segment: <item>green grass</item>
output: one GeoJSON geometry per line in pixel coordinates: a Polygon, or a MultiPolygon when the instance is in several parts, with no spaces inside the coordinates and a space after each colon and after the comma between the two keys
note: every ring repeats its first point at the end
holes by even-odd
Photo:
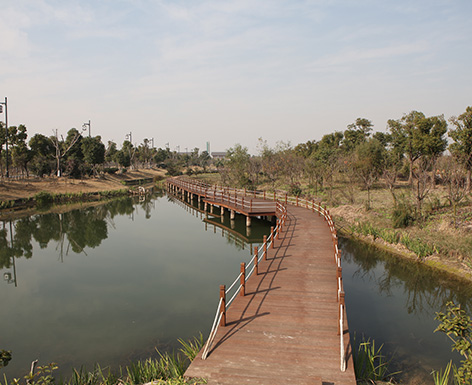
{"type": "MultiPolygon", "coordinates": [[[[353,349],[353,356],[355,376],[358,381],[368,381],[373,383],[376,381],[384,381],[400,372],[390,373],[388,366],[391,361],[386,359],[382,352],[383,345],[376,347],[375,341],[368,339],[367,341],[363,340],[357,347],[357,349],[353,349]]],[[[354,335],[353,346],[356,347],[356,339],[354,335]]]]}
{"type": "Polygon", "coordinates": [[[204,343],[202,333],[192,340],[188,341],[179,340],[181,347],[177,353],[161,353],[157,351],[159,357],[155,359],[151,358],[135,362],[124,368],[120,367],[117,374],[113,372],[108,368],[102,369],[98,363],[91,372],[82,367],[78,370],[74,369],[70,378],[66,380],[62,379],[56,383],[53,373],[57,368],[56,364],[52,363],[48,365],[38,367],[34,374],[25,375],[23,383],[20,379],[14,379],[8,383],[6,376],[2,385],[17,385],[21,384],[38,385],[47,385],[57,383],[61,385],[136,385],[154,381],[158,384],[177,385],[185,385],[204,384],[206,380],[198,379],[184,379],[183,375],[191,360],[193,360],[201,349],[204,343]]]}

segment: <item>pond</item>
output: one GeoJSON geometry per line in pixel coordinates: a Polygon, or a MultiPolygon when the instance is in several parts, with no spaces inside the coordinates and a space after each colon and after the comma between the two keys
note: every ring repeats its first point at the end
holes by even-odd
{"type": "Polygon", "coordinates": [[[219,285],[232,282],[239,273],[241,261],[249,261],[251,246],[261,244],[262,234],[270,233],[270,223],[258,220],[252,223],[251,234],[247,234],[244,217],[236,217],[233,228],[219,217],[208,219],[174,199],[162,196],[150,199],[140,203],[130,198],[119,199],[103,205],[65,212],[38,215],[0,224],[0,275],[1,316],[0,349],[12,350],[13,358],[9,365],[0,371],[10,378],[22,376],[28,372],[32,360],[39,359],[39,364],[58,363],[60,375],[69,376],[72,368],[84,365],[91,370],[97,361],[103,367],[110,365],[115,368],[139,359],[157,355],[155,348],[165,351],[180,347],[176,339],[189,339],[201,332],[207,338],[219,299],[219,285]],[[238,230],[244,232],[238,237],[234,236],[238,230]],[[220,226],[229,225],[230,231],[220,226]]]}
{"type": "MultiPolygon", "coordinates": [[[[205,218],[198,210],[171,197],[159,196],[140,202],[128,197],[104,204],[61,213],[40,214],[0,224],[0,287],[2,328],[0,334],[0,349],[12,350],[13,360],[3,371],[9,378],[23,376],[28,370],[32,360],[39,359],[41,365],[53,361],[58,363],[60,374],[69,377],[71,368],[86,365],[90,370],[97,361],[103,367],[110,366],[117,368],[139,359],[157,355],[155,348],[166,351],[178,348],[177,338],[189,339],[201,332],[207,337],[218,302],[219,284],[230,284],[239,272],[240,263],[249,260],[252,247],[261,243],[263,235],[269,233],[271,223],[257,219],[248,230],[243,215],[231,223],[228,215],[205,218]]],[[[357,242],[343,239],[341,245],[343,252],[343,275],[350,331],[359,337],[374,338],[377,344],[385,344],[385,352],[394,357],[394,369],[403,370],[403,380],[407,381],[419,377],[431,382],[430,370],[444,367],[451,357],[449,340],[444,335],[433,332],[437,325],[434,316],[451,299],[470,308],[471,286],[451,279],[415,263],[403,261],[357,242]]]]}
{"type": "Polygon", "coordinates": [[[433,383],[431,371],[444,368],[451,358],[458,364],[462,356],[456,353],[451,354],[451,342],[445,334],[439,332],[433,333],[439,324],[435,319],[436,313],[445,310],[447,301],[452,301],[463,306],[470,315],[471,305],[472,285],[413,261],[404,260],[381,251],[377,248],[352,240],[342,239],[341,246],[343,253],[343,281],[346,294],[346,305],[351,336],[355,332],[357,341],[371,339],[375,340],[376,346],[384,344],[383,352],[392,360],[391,369],[403,372],[398,376],[405,383],[433,383]]]}

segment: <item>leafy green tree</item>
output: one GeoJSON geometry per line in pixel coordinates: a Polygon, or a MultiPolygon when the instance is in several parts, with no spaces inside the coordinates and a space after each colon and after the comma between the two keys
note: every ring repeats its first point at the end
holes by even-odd
{"type": "Polygon", "coordinates": [[[415,161],[422,155],[421,148],[422,141],[419,134],[418,123],[426,117],[422,112],[412,111],[409,114],[405,115],[399,120],[390,119],[387,123],[392,139],[392,145],[404,154],[409,162],[409,183],[412,184],[413,180],[413,166],[415,161]]]}
{"type": "Polygon", "coordinates": [[[204,172],[210,163],[211,161],[211,159],[210,154],[205,150],[206,151],[202,151],[198,159],[198,164],[203,168],[204,172]]]}
{"type": "Polygon", "coordinates": [[[344,136],[342,132],[335,132],[333,133],[324,135],[318,144],[318,147],[316,151],[312,156],[315,160],[316,164],[321,168],[320,174],[321,173],[323,181],[327,183],[329,187],[329,198],[332,199],[332,194],[334,178],[335,173],[338,169],[339,165],[339,159],[341,152],[341,144],[344,136]]]}
{"type": "Polygon", "coordinates": [[[81,144],[81,149],[85,163],[92,167],[92,168],[96,173],[96,167],[104,163],[105,159],[105,154],[106,150],[104,145],[101,141],[100,135],[95,137],[86,137],[82,139],[81,144]]]}
{"type": "Polygon", "coordinates": [[[11,151],[12,164],[16,167],[20,169],[28,176],[28,164],[32,157],[32,152],[28,148],[26,142],[27,136],[27,128],[23,125],[19,125],[18,127],[14,126],[9,128],[9,139],[11,151]]]}
{"type": "Polygon", "coordinates": [[[370,192],[374,182],[375,182],[382,173],[385,164],[386,150],[377,139],[370,139],[359,145],[356,150],[356,159],[353,164],[354,170],[367,192],[368,197],[367,200],[367,209],[370,209],[370,205],[371,201],[370,192]]]}
{"type": "Polygon", "coordinates": [[[108,141],[108,144],[105,153],[105,161],[109,163],[117,161],[116,160],[116,154],[118,151],[116,143],[112,141],[108,141]]]}
{"type": "Polygon", "coordinates": [[[154,155],[154,162],[158,164],[163,162],[167,159],[171,157],[171,154],[169,149],[167,148],[165,149],[159,148],[154,155]]]}
{"type": "Polygon", "coordinates": [[[449,148],[451,152],[465,167],[467,171],[467,190],[471,191],[472,187],[471,183],[472,165],[472,106],[468,106],[465,112],[458,117],[452,117],[450,120],[455,128],[449,131],[449,135],[454,141],[449,148]]]}
{"type": "Polygon", "coordinates": [[[229,173],[230,183],[239,187],[249,187],[252,185],[252,181],[250,180],[248,172],[250,161],[250,156],[247,148],[237,143],[235,146],[227,150],[227,154],[225,166],[229,173]]]}
{"type": "Polygon", "coordinates": [[[52,172],[53,168],[54,159],[55,153],[55,149],[50,139],[45,136],[41,134],[36,134],[29,140],[29,145],[32,154],[30,164],[31,169],[35,175],[39,176],[48,175],[52,172]]]}
{"type": "MultiPolygon", "coordinates": [[[[440,116],[426,117],[422,112],[412,111],[409,114],[405,115],[399,120],[388,120],[388,126],[392,140],[393,147],[404,154],[408,158],[410,168],[409,183],[413,183],[414,162],[422,157],[428,157],[434,173],[434,166],[437,159],[444,151],[447,145],[445,134],[447,131],[447,123],[442,115],[440,116]]],[[[423,166],[429,162],[423,161],[423,166]]]]}
{"type": "Polygon", "coordinates": [[[372,122],[370,120],[363,118],[357,118],[355,123],[348,125],[348,129],[344,133],[344,138],[342,143],[343,147],[343,150],[347,153],[353,152],[360,144],[365,142],[369,136],[373,126],[372,122]]]}

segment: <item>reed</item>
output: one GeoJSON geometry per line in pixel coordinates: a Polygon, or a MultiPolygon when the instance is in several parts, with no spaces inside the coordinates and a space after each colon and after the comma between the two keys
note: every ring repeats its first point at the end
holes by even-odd
{"type": "MultiPolygon", "coordinates": [[[[374,382],[375,381],[385,381],[388,377],[392,377],[400,372],[390,373],[388,366],[391,360],[387,360],[385,356],[382,352],[383,344],[377,348],[374,340],[367,339],[369,340],[359,343],[357,349],[353,349],[354,354],[353,355],[355,373],[357,380],[374,382]]],[[[353,343],[356,347],[356,339],[354,335],[353,343]]]]}

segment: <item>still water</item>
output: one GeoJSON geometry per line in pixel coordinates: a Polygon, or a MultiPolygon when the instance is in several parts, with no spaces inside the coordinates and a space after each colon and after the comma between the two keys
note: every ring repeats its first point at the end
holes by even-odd
{"type": "Polygon", "coordinates": [[[433,383],[430,371],[444,368],[451,358],[458,364],[462,356],[451,352],[451,342],[444,333],[433,333],[439,324],[435,319],[436,313],[446,309],[446,302],[451,301],[460,304],[471,314],[471,305],[472,285],[411,261],[406,261],[390,255],[375,248],[352,240],[343,239],[341,243],[343,254],[343,281],[346,294],[346,305],[351,334],[356,333],[356,339],[374,339],[377,346],[384,344],[383,352],[392,360],[391,369],[402,371],[398,377],[407,383],[433,383]]]}
{"type": "MultiPolygon", "coordinates": [[[[239,272],[240,262],[249,260],[251,247],[260,244],[263,234],[269,234],[270,222],[253,221],[251,232],[247,233],[244,216],[231,223],[228,218],[211,217],[207,220],[197,211],[170,197],[161,196],[139,202],[130,198],[121,199],[96,207],[51,214],[38,215],[0,224],[0,286],[1,310],[0,349],[12,350],[13,360],[1,372],[10,377],[24,376],[32,360],[39,359],[41,365],[53,361],[59,364],[61,374],[68,376],[72,367],[86,366],[91,369],[95,362],[116,368],[138,359],[156,355],[155,348],[168,351],[178,347],[177,338],[189,339],[201,332],[207,337],[218,301],[219,284],[230,284],[239,272]]],[[[442,275],[413,263],[404,262],[361,244],[343,239],[343,275],[350,329],[359,337],[374,338],[377,344],[385,344],[385,352],[394,357],[395,369],[403,370],[405,382],[416,375],[431,383],[430,371],[444,366],[451,357],[450,343],[444,335],[432,332],[437,326],[434,316],[451,299],[470,308],[471,286],[448,279],[442,275]]]]}
{"type": "Polygon", "coordinates": [[[10,378],[22,376],[28,372],[32,360],[39,359],[39,364],[58,363],[60,374],[69,376],[72,368],[85,364],[90,370],[97,361],[103,367],[125,365],[134,360],[156,355],[155,346],[162,351],[178,347],[177,338],[189,339],[201,332],[207,337],[219,298],[219,285],[231,283],[239,272],[241,262],[250,260],[250,243],[270,232],[270,222],[254,221],[249,237],[246,233],[244,217],[237,218],[234,231],[243,230],[240,238],[236,238],[231,231],[222,231],[220,216],[204,223],[204,217],[166,196],[139,203],[127,197],[98,207],[75,210],[61,214],[47,214],[34,216],[0,224],[0,286],[1,310],[0,349],[11,350],[13,358],[9,365],[0,371],[10,378]]]}

